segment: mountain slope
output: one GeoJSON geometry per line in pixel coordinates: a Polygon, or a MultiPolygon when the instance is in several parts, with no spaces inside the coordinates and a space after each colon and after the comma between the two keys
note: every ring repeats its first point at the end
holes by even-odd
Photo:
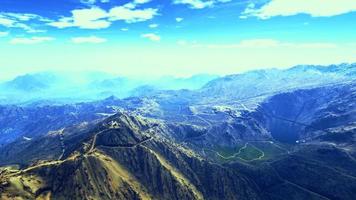
{"type": "Polygon", "coordinates": [[[2,196],[16,196],[24,198],[32,198],[49,195],[52,199],[111,199],[115,198],[122,199],[231,199],[259,199],[255,186],[242,175],[208,163],[202,160],[198,155],[187,149],[171,142],[160,136],[160,132],[149,122],[138,117],[129,116],[125,114],[119,114],[105,120],[92,129],[90,134],[86,133],[73,147],[69,147],[62,160],[40,162],[19,171],[3,171],[2,186],[2,196]],[[34,186],[26,182],[27,178],[33,176],[40,184],[34,186]],[[221,181],[225,183],[217,187],[213,187],[221,181]],[[230,179],[230,175],[234,175],[234,179],[230,179]],[[18,192],[13,192],[15,187],[18,192]],[[206,170],[198,172],[198,169],[206,170]],[[212,180],[206,181],[207,177],[212,180]],[[33,189],[29,190],[30,185],[33,189]]]}
{"type": "Polygon", "coordinates": [[[278,93],[298,89],[322,86],[328,84],[333,84],[353,80],[355,79],[356,64],[339,64],[341,65],[319,66],[298,66],[284,70],[275,69],[251,71],[241,74],[231,75],[216,79],[211,81],[200,90],[200,95],[206,97],[202,101],[207,103],[249,98],[261,96],[271,96],[278,93]]]}
{"type": "MultiPolygon", "coordinates": [[[[253,72],[243,78],[245,86],[229,85],[227,91],[221,90],[206,97],[202,96],[202,91],[160,91],[144,97],[133,97],[121,100],[114,97],[94,102],[60,106],[42,106],[42,104],[24,107],[12,107],[4,106],[1,111],[3,133],[15,133],[12,142],[0,147],[0,191],[2,198],[19,197],[26,199],[42,198],[63,199],[160,199],[264,199],[268,200],[281,199],[338,199],[353,200],[356,195],[356,121],[354,65],[342,65],[326,67],[312,67],[300,66],[283,71],[259,73],[253,72]],[[244,90],[258,95],[244,98],[237,93],[244,90]],[[260,89],[272,86],[272,94],[260,89]],[[276,73],[275,79],[265,79],[272,73],[276,73]],[[306,74],[306,83],[302,83],[302,76],[306,74]],[[32,131],[27,127],[37,127],[32,131]]],[[[11,135],[0,135],[3,139],[11,135]]],[[[241,82],[240,78],[231,80],[241,82]]]]}

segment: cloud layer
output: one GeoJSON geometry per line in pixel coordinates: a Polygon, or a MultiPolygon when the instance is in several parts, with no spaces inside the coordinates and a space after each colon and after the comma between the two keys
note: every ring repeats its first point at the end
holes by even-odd
{"type": "Polygon", "coordinates": [[[39,15],[26,13],[20,13],[4,12],[0,12],[0,26],[3,26],[7,28],[15,28],[22,29],[28,33],[32,33],[45,32],[42,30],[38,30],[28,25],[28,22],[33,21],[42,22],[46,22],[50,20],[39,15]]]}
{"type": "Polygon", "coordinates": [[[160,36],[153,33],[148,33],[146,34],[142,34],[141,36],[142,38],[146,38],[152,41],[156,41],[156,42],[161,40],[161,37],[160,36]]]}
{"type": "Polygon", "coordinates": [[[152,8],[147,8],[141,9],[137,8],[138,5],[143,4],[149,2],[148,0],[136,0],[122,6],[118,6],[114,7],[107,11],[98,7],[93,7],[85,9],[77,9],[71,11],[72,16],[68,17],[62,17],[56,21],[48,23],[48,25],[53,26],[59,28],[76,27],[84,29],[100,29],[107,28],[115,21],[123,21],[127,23],[132,23],[146,21],[151,19],[158,14],[158,9],[152,8]]]}
{"type": "Polygon", "coordinates": [[[190,8],[195,9],[201,9],[209,7],[213,7],[215,5],[219,3],[224,3],[232,1],[233,0],[174,0],[173,3],[175,4],[179,4],[188,5],[190,8]]]}
{"type": "Polygon", "coordinates": [[[254,3],[249,4],[242,14],[240,18],[245,18],[253,16],[262,19],[268,19],[272,17],[279,16],[291,16],[299,14],[305,14],[309,15],[313,17],[327,17],[334,16],[351,12],[356,11],[356,0],[287,0],[272,0],[258,8],[256,6],[254,3]]]}

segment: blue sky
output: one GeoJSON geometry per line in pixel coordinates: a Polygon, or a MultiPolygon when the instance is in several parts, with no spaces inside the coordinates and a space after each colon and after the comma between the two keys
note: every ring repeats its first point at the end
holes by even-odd
{"type": "Polygon", "coordinates": [[[230,74],[248,70],[274,67],[281,68],[299,64],[326,64],[346,62],[356,62],[356,0],[203,0],[36,0],[0,0],[0,79],[7,79],[19,74],[41,71],[69,71],[78,73],[85,70],[104,71],[126,76],[159,76],[164,75],[187,76],[199,73],[230,74]]]}

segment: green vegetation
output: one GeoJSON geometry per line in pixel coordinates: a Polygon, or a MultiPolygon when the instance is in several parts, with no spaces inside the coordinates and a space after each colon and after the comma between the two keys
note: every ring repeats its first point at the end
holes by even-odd
{"type": "Polygon", "coordinates": [[[265,153],[263,159],[266,160],[272,159],[278,156],[289,153],[288,152],[289,147],[282,146],[271,141],[272,142],[251,142],[252,145],[265,153]]]}
{"type": "Polygon", "coordinates": [[[217,152],[222,156],[225,157],[233,157],[234,155],[234,154],[238,153],[238,151],[245,145],[243,144],[239,144],[234,147],[226,147],[218,146],[215,148],[213,149],[217,152]]]}
{"type": "Polygon", "coordinates": [[[217,147],[211,150],[208,151],[213,152],[218,156],[219,161],[225,162],[228,161],[236,161],[238,160],[248,162],[261,159],[264,157],[264,152],[258,148],[251,144],[247,143],[243,145],[241,144],[234,147],[217,147]]]}
{"type": "Polygon", "coordinates": [[[249,142],[237,144],[237,145],[233,147],[229,147],[217,146],[212,149],[204,149],[205,153],[210,157],[217,159],[217,161],[222,162],[239,161],[248,162],[262,160],[269,160],[288,153],[290,149],[290,146],[283,145],[272,141],[255,141],[253,142],[249,142]]]}
{"type": "Polygon", "coordinates": [[[251,161],[260,159],[264,157],[264,152],[254,146],[250,144],[248,144],[247,143],[246,148],[242,148],[240,152],[237,156],[239,158],[244,161],[251,161]]]}

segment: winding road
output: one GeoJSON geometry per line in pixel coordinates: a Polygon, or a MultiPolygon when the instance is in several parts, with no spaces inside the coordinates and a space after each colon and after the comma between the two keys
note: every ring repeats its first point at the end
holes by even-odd
{"type": "Polygon", "coordinates": [[[265,155],[265,153],[263,151],[256,147],[252,145],[247,142],[246,142],[244,146],[239,149],[239,151],[230,156],[226,156],[228,157],[222,155],[217,151],[210,149],[203,148],[203,152],[205,153],[205,150],[211,151],[213,152],[220,157],[225,160],[227,160],[232,159],[237,157],[238,158],[246,162],[251,162],[257,160],[261,160],[265,155]],[[252,146],[260,152],[261,152],[261,155],[259,157],[251,159],[252,160],[247,160],[237,156],[240,155],[242,151],[248,147],[248,145],[250,145],[252,146]]]}
{"type": "Polygon", "coordinates": [[[63,133],[64,129],[60,129],[58,135],[59,133],[60,144],[61,142],[62,153],[59,157],[58,160],[62,160],[63,156],[64,156],[66,147],[65,146],[64,141],[64,137],[63,133]]]}
{"type": "MultiPolygon", "coordinates": [[[[137,146],[149,141],[153,139],[152,135],[151,137],[145,138],[144,140],[140,141],[135,144],[130,144],[122,146],[114,146],[102,145],[98,145],[97,147],[115,148],[133,148],[137,147],[137,146]]],[[[86,154],[93,152],[96,146],[95,145],[97,140],[97,137],[101,134],[105,132],[117,128],[111,127],[108,128],[110,129],[106,129],[99,132],[95,134],[92,142],[89,149],[86,154]]],[[[149,128],[147,131],[152,129],[153,128],[149,128]]]]}

